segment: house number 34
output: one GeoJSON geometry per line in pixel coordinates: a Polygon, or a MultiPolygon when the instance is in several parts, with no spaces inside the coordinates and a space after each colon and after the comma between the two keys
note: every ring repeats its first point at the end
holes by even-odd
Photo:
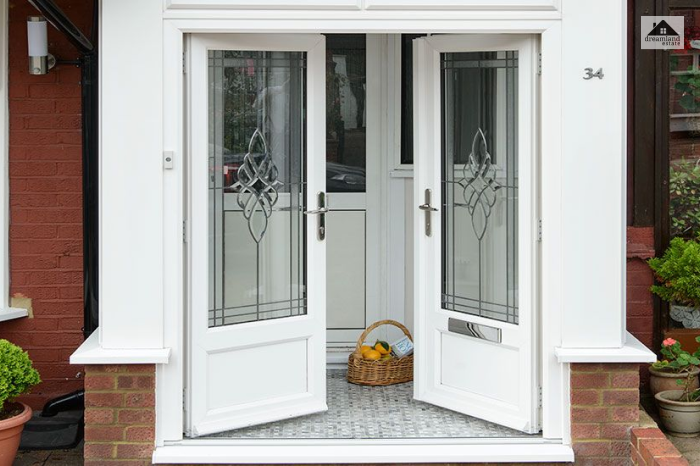
{"type": "Polygon", "coordinates": [[[593,68],[586,68],[585,71],[584,69],[585,73],[584,79],[586,80],[590,80],[594,78],[598,78],[602,80],[604,77],[603,69],[601,68],[597,71],[594,74],[593,68]]]}

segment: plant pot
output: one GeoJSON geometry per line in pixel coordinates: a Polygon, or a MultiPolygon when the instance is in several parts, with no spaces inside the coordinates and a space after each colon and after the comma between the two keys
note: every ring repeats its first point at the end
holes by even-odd
{"type": "MultiPolygon", "coordinates": [[[[683,386],[677,384],[676,380],[684,380],[687,375],[681,375],[674,373],[656,370],[650,367],[650,389],[653,395],[655,395],[663,391],[674,390],[678,390],[683,388],[683,386]]],[[[700,368],[695,368],[690,372],[694,377],[690,388],[693,390],[700,388],[700,380],[697,375],[700,375],[700,368]]]]}
{"type": "Polygon", "coordinates": [[[28,422],[32,415],[32,411],[30,407],[21,403],[24,409],[20,414],[5,420],[0,421],[0,466],[12,466],[20,443],[21,434],[23,430],[25,423],[28,422]]]}
{"type": "Polygon", "coordinates": [[[672,304],[670,307],[670,317],[676,321],[682,323],[683,327],[687,329],[696,329],[700,328],[700,308],[672,304]]]}
{"type": "Polygon", "coordinates": [[[675,436],[688,437],[694,437],[700,435],[700,401],[692,402],[684,402],[678,401],[683,394],[683,390],[667,390],[656,394],[655,397],[661,420],[666,429],[675,436]]]}

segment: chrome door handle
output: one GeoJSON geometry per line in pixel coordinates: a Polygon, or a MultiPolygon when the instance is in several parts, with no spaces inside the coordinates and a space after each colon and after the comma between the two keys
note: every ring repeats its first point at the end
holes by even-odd
{"type": "Polygon", "coordinates": [[[429,189],[425,189],[425,203],[418,206],[419,210],[424,211],[425,213],[425,232],[426,236],[431,237],[432,235],[431,214],[434,212],[438,212],[439,210],[431,205],[432,191],[429,189]]]}
{"type": "Polygon", "coordinates": [[[327,206],[326,199],[326,195],[324,192],[320,192],[317,194],[318,202],[318,208],[315,210],[303,211],[304,215],[318,215],[318,237],[319,241],[325,240],[326,236],[326,214],[330,212],[327,206]]]}
{"type": "Polygon", "coordinates": [[[306,211],[302,213],[305,215],[316,215],[325,214],[330,212],[330,210],[326,208],[321,208],[319,209],[310,211],[306,211]]]}

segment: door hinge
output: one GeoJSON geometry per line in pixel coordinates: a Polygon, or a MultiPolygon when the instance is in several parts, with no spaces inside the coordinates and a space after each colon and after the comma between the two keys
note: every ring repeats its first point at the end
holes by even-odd
{"type": "Polygon", "coordinates": [[[182,69],[183,75],[186,75],[187,73],[187,53],[184,51],[183,50],[182,57],[182,69]]]}
{"type": "Polygon", "coordinates": [[[543,391],[541,386],[539,386],[538,389],[538,408],[542,408],[543,406],[543,391]]]}
{"type": "Polygon", "coordinates": [[[183,243],[187,243],[188,241],[188,222],[187,220],[183,220],[182,225],[182,237],[183,243]]]}
{"type": "Polygon", "coordinates": [[[537,240],[538,242],[542,242],[543,232],[543,224],[542,219],[540,219],[538,220],[537,229],[537,240]]]}
{"type": "Polygon", "coordinates": [[[538,53],[538,58],[537,73],[540,77],[542,74],[542,53],[538,53]]]}
{"type": "Polygon", "coordinates": [[[182,395],[183,395],[182,401],[183,405],[183,410],[187,411],[188,403],[187,392],[187,388],[183,387],[182,395]]]}

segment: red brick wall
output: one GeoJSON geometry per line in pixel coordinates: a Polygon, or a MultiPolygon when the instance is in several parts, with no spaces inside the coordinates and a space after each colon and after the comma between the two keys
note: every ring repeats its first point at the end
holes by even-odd
{"type": "MultiPolygon", "coordinates": [[[[10,192],[11,212],[10,245],[11,293],[25,296],[32,299],[34,317],[0,324],[0,335],[27,349],[44,381],[25,401],[38,408],[48,399],[82,387],[81,368],[68,365],[68,357],[82,341],[83,308],[82,263],[81,105],[80,70],[73,66],[59,66],[46,76],[29,76],[27,70],[26,16],[38,13],[26,0],[10,0],[9,79],[10,119],[10,192]]],[[[58,0],[58,4],[78,26],[88,32],[91,22],[92,0],[58,0]]],[[[60,59],[77,59],[78,53],[59,32],[49,27],[50,51],[60,59]]]]}
{"type": "MultiPolygon", "coordinates": [[[[154,403],[154,366],[87,366],[86,371],[86,405],[85,464],[111,465],[122,464],[137,466],[150,464],[154,443],[155,418],[154,403]]],[[[571,384],[572,400],[572,438],[578,464],[606,466],[623,466],[631,463],[632,449],[630,432],[639,422],[639,375],[638,364],[573,364],[572,369],[571,384]]]]}
{"type": "Polygon", "coordinates": [[[155,369],[153,365],[87,366],[85,382],[86,395],[85,430],[85,464],[108,466],[113,463],[125,466],[150,464],[149,460],[153,451],[155,435],[155,369]]]}
{"type": "MultiPolygon", "coordinates": [[[[646,262],[649,258],[654,256],[654,229],[645,227],[627,227],[627,330],[648,347],[653,349],[654,335],[654,301],[650,289],[654,282],[654,277],[646,262]]],[[[647,368],[643,366],[641,370],[641,391],[647,391],[649,377],[647,368]]]]}
{"type": "Polygon", "coordinates": [[[571,403],[572,441],[578,464],[593,464],[601,466],[608,465],[613,466],[629,464],[631,455],[630,442],[630,430],[639,422],[639,366],[634,364],[572,364],[571,369],[571,403]]]}
{"type": "Polygon", "coordinates": [[[676,448],[665,436],[658,428],[638,428],[632,430],[632,438],[631,442],[633,466],[690,466],[688,461],[682,457],[681,453],[676,448]]]}

